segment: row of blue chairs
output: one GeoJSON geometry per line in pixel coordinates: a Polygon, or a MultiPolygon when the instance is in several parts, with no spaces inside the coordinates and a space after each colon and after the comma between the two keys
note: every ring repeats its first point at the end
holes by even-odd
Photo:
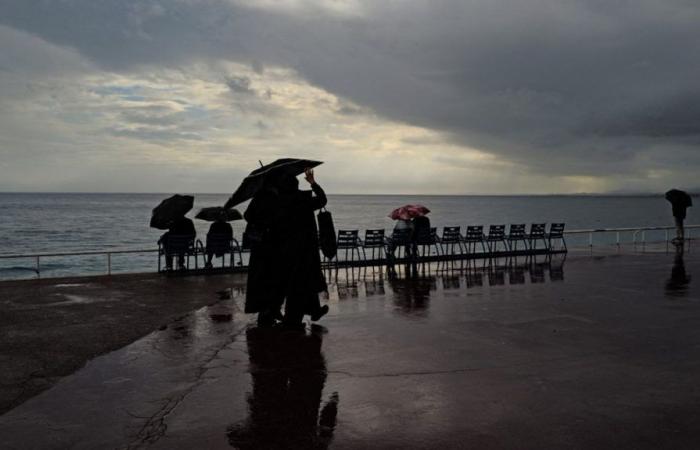
{"type": "Polygon", "coordinates": [[[385,236],[385,229],[367,229],[363,239],[359,237],[359,230],[339,230],[337,241],[339,252],[343,251],[346,260],[362,259],[367,260],[367,253],[370,252],[370,259],[374,260],[394,256],[395,252],[403,250],[405,256],[412,251],[418,252],[415,256],[424,256],[434,248],[436,255],[464,255],[477,253],[479,246],[482,254],[495,254],[501,251],[509,252],[545,250],[549,252],[556,250],[554,246],[559,240],[562,250],[568,251],[564,237],[565,223],[552,223],[548,231],[545,223],[531,224],[528,233],[526,224],[511,224],[506,233],[506,225],[490,225],[486,234],[482,225],[467,226],[463,235],[459,226],[451,226],[443,227],[441,236],[435,226],[415,236],[410,229],[394,230],[390,236],[385,236]],[[518,249],[521,242],[523,247],[518,249]]]}
{"type": "MultiPolygon", "coordinates": [[[[507,233],[505,225],[490,225],[486,234],[483,226],[467,226],[463,235],[459,226],[450,226],[442,228],[442,235],[438,235],[437,228],[430,228],[414,236],[410,229],[394,230],[390,236],[385,236],[385,229],[365,229],[364,239],[359,238],[359,230],[339,230],[337,237],[338,253],[343,252],[345,260],[368,260],[367,254],[369,250],[371,260],[391,259],[395,257],[395,253],[403,251],[403,256],[412,255],[418,257],[428,255],[433,248],[437,255],[465,255],[477,253],[479,246],[482,254],[495,254],[500,251],[517,252],[519,243],[523,244],[523,250],[528,251],[542,250],[554,251],[553,243],[559,240],[564,251],[567,250],[564,234],[565,223],[553,223],[547,231],[545,223],[532,224],[528,233],[525,224],[511,224],[507,233]],[[538,248],[539,241],[543,244],[538,248]]],[[[250,251],[245,235],[240,243],[235,239],[210,237],[207,245],[188,236],[171,236],[167,247],[160,245],[158,267],[161,271],[161,257],[172,257],[182,254],[186,259],[185,265],[189,269],[189,259],[193,256],[195,268],[199,268],[198,257],[205,258],[209,253],[222,254],[221,267],[226,267],[226,255],[230,266],[243,265],[242,253],[250,251]]]]}

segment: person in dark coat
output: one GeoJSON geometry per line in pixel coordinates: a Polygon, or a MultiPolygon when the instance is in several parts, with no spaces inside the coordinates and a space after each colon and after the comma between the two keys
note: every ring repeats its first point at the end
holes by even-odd
{"type": "Polygon", "coordinates": [[[188,247],[193,244],[196,236],[196,231],[192,220],[184,216],[172,221],[167,232],[162,235],[158,242],[164,246],[166,254],[166,269],[171,271],[173,256],[176,254],[178,258],[178,268],[181,270],[185,269],[184,259],[186,249],[179,244],[176,249],[172,247],[177,244],[170,238],[174,237],[181,238],[185,237],[188,238],[188,247]]]}
{"type": "Polygon", "coordinates": [[[247,283],[245,309],[245,313],[258,313],[258,326],[270,326],[274,324],[276,319],[281,318],[280,308],[284,300],[282,268],[280,260],[277,253],[280,246],[280,235],[272,230],[280,220],[279,195],[276,187],[268,182],[253,198],[244,214],[247,226],[243,236],[243,246],[250,248],[250,254],[247,283]]]}
{"type": "Polygon", "coordinates": [[[326,206],[327,199],[323,190],[315,181],[313,170],[308,169],[304,172],[306,180],[311,186],[312,191],[299,191],[297,177],[287,175],[280,177],[278,184],[279,188],[280,221],[276,223],[275,232],[280,238],[280,274],[283,279],[283,290],[286,301],[285,308],[284,325],[292,328],[303,327],[302,320],[304,315],[310,315],[312,320],[318,320],[329,310],[327,305],[321,306],[318,294],[328,289],[321,267],[319,249],[318,232],[314,212],[326,206]]]}
{"type": "Polygon", "coordinates": [[[692,199],[686,192],[675,189],[673,189],[666,193],[666,197],[672,205],[672,212],[675,221],[677,236],[673,241],[675,243],[682,243],[684,240],[684,227],[683,223],[686,217],[686,211],[689,206],[692,206],[692,199]]]}
{"type": "Polygon", "coordinates": [[[207,233],[206,239],[207,259],[205,266],[207,268],[212,268],[212,260],[214,256],[221,257],[227,252],[231,252],[230,243],[233,237],[233,230],[231,225],[222,218],[212,223],[207,233]]]}

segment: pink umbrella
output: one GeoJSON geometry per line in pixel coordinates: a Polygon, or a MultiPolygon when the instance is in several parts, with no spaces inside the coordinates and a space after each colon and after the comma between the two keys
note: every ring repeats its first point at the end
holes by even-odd
{"type": "Polygon", "coordinates": [[[406,205],[396,209],[390,213],[388,217],[395,220],[409,220],[416,217],[420,217],[426,215],[431,211],[429,209],[421,205],[415,204],[417,205],[406,205]]]}

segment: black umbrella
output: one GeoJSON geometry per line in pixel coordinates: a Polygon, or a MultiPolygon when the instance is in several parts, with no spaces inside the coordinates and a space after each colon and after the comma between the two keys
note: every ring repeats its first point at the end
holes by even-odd
{"type": "Polygon", "coordinates": [[[266,179],[284,174],[288,174],[296,176],[304,172],[305,169],[316,167],[323,162],[311,160],[290,158],[281,158],[270,164],[265,165],[253,171],[245,178],[241,184],[225,204],[223,208],[229,208],[245,201],[253,197],[263,186],[266,179]]]}
{"type": "Polygon", "coordinates": [[[237,220],[241,220],[243,218],[241,214],[238,210],[234,209],[228,209],[221,207],[209,207],[203,208],[196,214],[195,218],[211,222],[222,220],[226,222],[229,222],[237,220]]]}
{"type": "Polygon", "coordinates": [[[676,189],[671,189],[665,193],[665,198],[674,205],[677,205],[683,207],[688,207],[692,206],[692,199],[690,195],[683,191],[676,189]]]}
{"type": "Polygon", "coordinates": [[[150,224],[151,227],[163,230],[168,229],[171,223],[175,220],[184,216],[192,209],[194,202],[194,196],[176,194],[162,201],[158,206],[153,209],[150,224]]]}

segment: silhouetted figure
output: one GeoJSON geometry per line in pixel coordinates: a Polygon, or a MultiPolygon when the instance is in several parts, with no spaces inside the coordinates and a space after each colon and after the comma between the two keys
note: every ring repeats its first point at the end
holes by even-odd
{"type": "Polygon", "coordinates": [[[214,256],[219,257],[223,257],[227,251],[231,251],[230,244],[233,237],[233,230],[231,225],[222,219],[212,223],[207,233],[206,239],[207,259],[205,267],[210,268],[212,267],[212,260],[214,256]]]}
{"type": "Polygon", "coordinates": [[[685,192],[677,189],[673,189],[665,193],[665,197],[672,205],[672,213],[674,217],[676,227],[677,235],[673,242],[677,244],[682,244],[684,240],[684,226],[683,224],[686,217],[686,211],[688,207],[692,206],[692,198],[685,192]]]}
{"type": "Polygon", "coordinates": [[[258,326],[270,326],[274,324],[276,319],[281,317],[280,308],[284,298],[284,268],[278,256],[278,251],[281,244],[281,236],[273,230],[280,221],[279,194],[277,188],[271,183],[267,183],[253,198],[244,214],[247,225],[243,238],[244,242],[248,243],[250,250],[250,255],[248,271],[245,308],[245,313],[258,313],[258,326]]]}
{"type": "Polygon", "coordinates": [[[284,325],[293,328],[303,328],[302,318],[306,314],[310,315],[312,320],[317,320],[328,312],[328,306],[321,307],[318,294],[328,289],[321,267],[319,249],[318,232],[314,212],[324,207],[328,201],[324,191],[315,181],[313,170],[306,170],[305,178],[311,187],[312,191],[299,191],[297,178],[286,174],[278,179],[280,215],[281,220],[275,224],[272,231],[280,237],[279,255],[283,280],[283,295],[286,300],[285,305],[284,325]]]}
{"type": "MultiPolygon", "coordinates": [[[[413,223],[409,220],[397,219],[396,223],[393,229],[392,234],[393,237],[399,236],[405,233],[410,240],[413,232],[413,223]]],[[[393,257],[396,250],[399,244],[393,241],[391,241],[389,248],[390,256],[393,257]]],[[[411,246],[406,244],[405,249],[405,256],[409,257],[411,250],[411,246]]]]}
{"type": "Polygon", "coordinates": [[[686,272],[684,262],[684,253],[683,246],[677,246],[670,278],[666,281],[666,290],[669,295],[677,296],[681,296],[686,290],[691,278],[686,272]]]}
{"type": "Polygon", "coordinates": [[[174,256],[177,255],[178,261],[178,269],[185,269],[184,261],[185,255],[188,249],[194,242],[196,235],[196,231],[192,220],[186,217],[181,217],[172,222],[167,232],[162,235],[158,242],[163,245],[166,255],[166,270],[172,270],[172,261],[174,256]]]}
{"type": "Polygon", "coordinates": [[[325,361],[321,351],[323,336],[319,333],[285,333],[259,328],[250,328],[246,333],[252,383],[252,392],[248,396],[249,416],[245,421],[228,427],[227,436],[231,445],[241,450],[256,449],[326,449],[331,442],[336,424],[339,399],[337,391],[331,394],[325,406],[320,408],[327,372],[325,361]]]}

